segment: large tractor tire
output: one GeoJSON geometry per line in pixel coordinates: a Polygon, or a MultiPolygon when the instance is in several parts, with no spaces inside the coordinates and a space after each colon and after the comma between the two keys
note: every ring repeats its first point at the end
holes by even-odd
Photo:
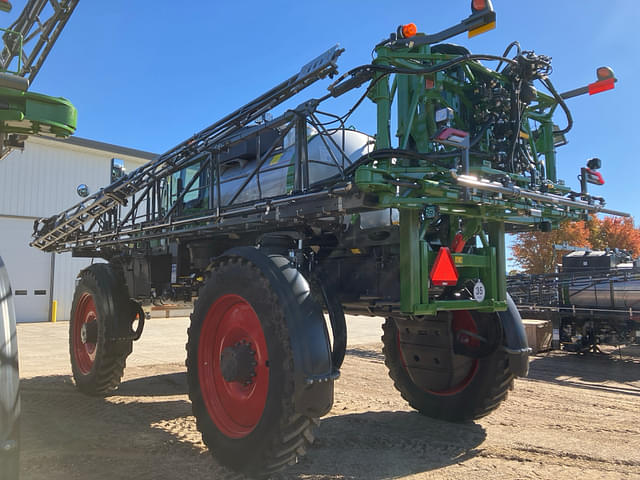
{"type": "Polygon", "coordinates": [[[136,314],[128,297],[128,293],[123,281],[116,274],[109,264],[93,264],[81,272],[74,294],[69,329],[69,347],[73,376],[78,389],[89,395],[104,395],[116,389],[120,383],[126,363],[126,359],[132,350],[132,336],[127,334],[123,335],[123,325],[130,325],[136,314]]]}
{"type": "Polygon", "coordinates": [[[239,472],[257,477],[265,477],[297,461],[313,442],[313,429],[318,423],[316,418],[296,413],[294,403],[294,361],[286,310],[274,290],[274,278],[268,279],[257,266],[244,258],[232,256],[224,259],[215,265],[195,304],[188,335],[187,358],[189,393],[198,428],[202,432],[203,440],[220,463],[239,472]]]}
{"type": "Polygon", "coordinates": [[[0,257],[0,480],[17,480],[19,475],[19,431],[20,409],[18,359],[16,328],[16,321],[11,289],[7,272],[0,257]]]}
{"type": "Polygon", "coordinates": [[[497,314],[483,314],[467,311],[454,311],[450,323],[441,319],[446,313],[439,314],[436,321],[423,326],[418,322],[407,323],[388,318],[383,326],[383,348],[386,365],[396,388],[411,406],[426,416],[449,421],[468,421],[480,418],[495,410],[507,396],[508,390],[512,387],[514,376],[509,368],[508,355],[502,347],[502,332],[497,314]],[[463,352],[455,351],[451,340],[463,338],[463,352]],[[434,335],[441,343],[436,347],[433,341],[434,335]],[[450,334],[443,332],[443,328],[450,328],[450,334]]]}

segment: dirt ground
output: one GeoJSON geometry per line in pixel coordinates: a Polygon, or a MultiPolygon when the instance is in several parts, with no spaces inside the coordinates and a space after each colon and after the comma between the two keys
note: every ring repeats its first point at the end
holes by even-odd
{"type": "MultiPolygon", "coordinates": [[[[472,424],[451,424],[425,418],[410,409],[395,390],[386,372],[378,343],[350,349],[336,388],[336,400],[331,414],[322,420],[313,450],[279,477],[287,479],[490,479],[640,479],[640,345],[607,355],[582,357],[558,352],[533,358],[529,379],[518,379],[506,402],[493,414],[472,424]]],[[[69,375],[48,375],[44,364],[41,375],[23,379],[22,478],[37,480],[159,479],[228,479],[239,478],[216,464],[201,442],[188,401],[185,368],[177,363],[128,368],[122,385],[117,394],[104,399],[85,397],[76,391],[69,375]]]]}

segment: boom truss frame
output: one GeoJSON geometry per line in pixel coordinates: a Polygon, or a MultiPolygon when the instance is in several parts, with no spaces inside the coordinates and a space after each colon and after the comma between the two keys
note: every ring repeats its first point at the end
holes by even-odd
{"type": "Polygon", "coordinates": [[[77,5],[80,0],[29,0],[16,20],[3,34],[4,46],[0,54],[0,70],[9,71],[13,62],[17,60],[16,72],[18,76],[25,77],[31,85],[43,64],[77,5]]]}

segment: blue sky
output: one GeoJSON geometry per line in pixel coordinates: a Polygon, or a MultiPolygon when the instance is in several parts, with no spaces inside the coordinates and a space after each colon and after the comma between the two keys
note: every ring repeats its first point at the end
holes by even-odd
{"type": "MultiPolygon", "coordinates": [[[[419,31],[433,33],[458,22],[469,14],[469,0],[430,0],[397,2],[332,0],[317,2],[273,0],[269,2],[239,1],[136,1],[114,0],[107,2],[81,1],[33,85],[31,90],[69,98],[79,110],[77,136],[161,153],[298,71],[300,66],[337,42],[346,49],[339,62],[341,72],[369,61],[372,47],[401,23],[416,22],[419,31]]],[[[494,0],[498,28],[471,40],[462,35],[452,40],[477,53],[501,54],[508,43],[518,39],[524,49],[553,57],[554,74],[550,77],[560,92],[594,81],[596,66],[611,65],[619,79],[615,90],[590,97],[583,96],[568,101],[576,123],[568,138],[570,144],[558,149],[559,177],[577,189],[576,175],[586,159],[596,156],[602,158],[605,186],[591,188],[606,197],[610,208],[628,211],[640,219],[640,202],[636,201],[640,171],[637,149],[640,138],[637,115],[640,110],[639,91],[640,4],[633,0],[586,1],[582,0],[494,0]]],[[[352,120],[357,128],[373,134],[375,118],[373,109],[366,108],[352,120]]],[[[290,107],[323,93],[326,82],[294,99],[290,107]]],[[[336,100],[325,108],[340,114],[347,109],[354,97],[336,100]]],[[[16,0],[13,13],[2,18],[7,26],[23,5],[16,0]]],[[[565,119],[559,113],[557,123],[564,126],[565,119]]]]}

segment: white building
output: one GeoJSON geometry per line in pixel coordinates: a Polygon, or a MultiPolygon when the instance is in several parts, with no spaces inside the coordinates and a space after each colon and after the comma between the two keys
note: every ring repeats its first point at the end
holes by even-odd
{"type": "Polygon", "coordinates": [[[127,173],[157,156],[151,153],[75,137],[63,140],[40,137],[30,137],[25,143],[24,151],[14,151],[0,162],[0,253],[7,267],[12,285],[18,322],[48,321],[51,317],[52,302],[57,300],[57,320],[69,320],[76,275],[83,268],[92,262],[89,258],[71,258],[71,253],[58,254],[42,252],[29,246],[35,218],[52,216],[81,201],[76,191],[79,184],[86,184],[91,194],[110,183],[112,162],[122,160],[127,173]]]}

